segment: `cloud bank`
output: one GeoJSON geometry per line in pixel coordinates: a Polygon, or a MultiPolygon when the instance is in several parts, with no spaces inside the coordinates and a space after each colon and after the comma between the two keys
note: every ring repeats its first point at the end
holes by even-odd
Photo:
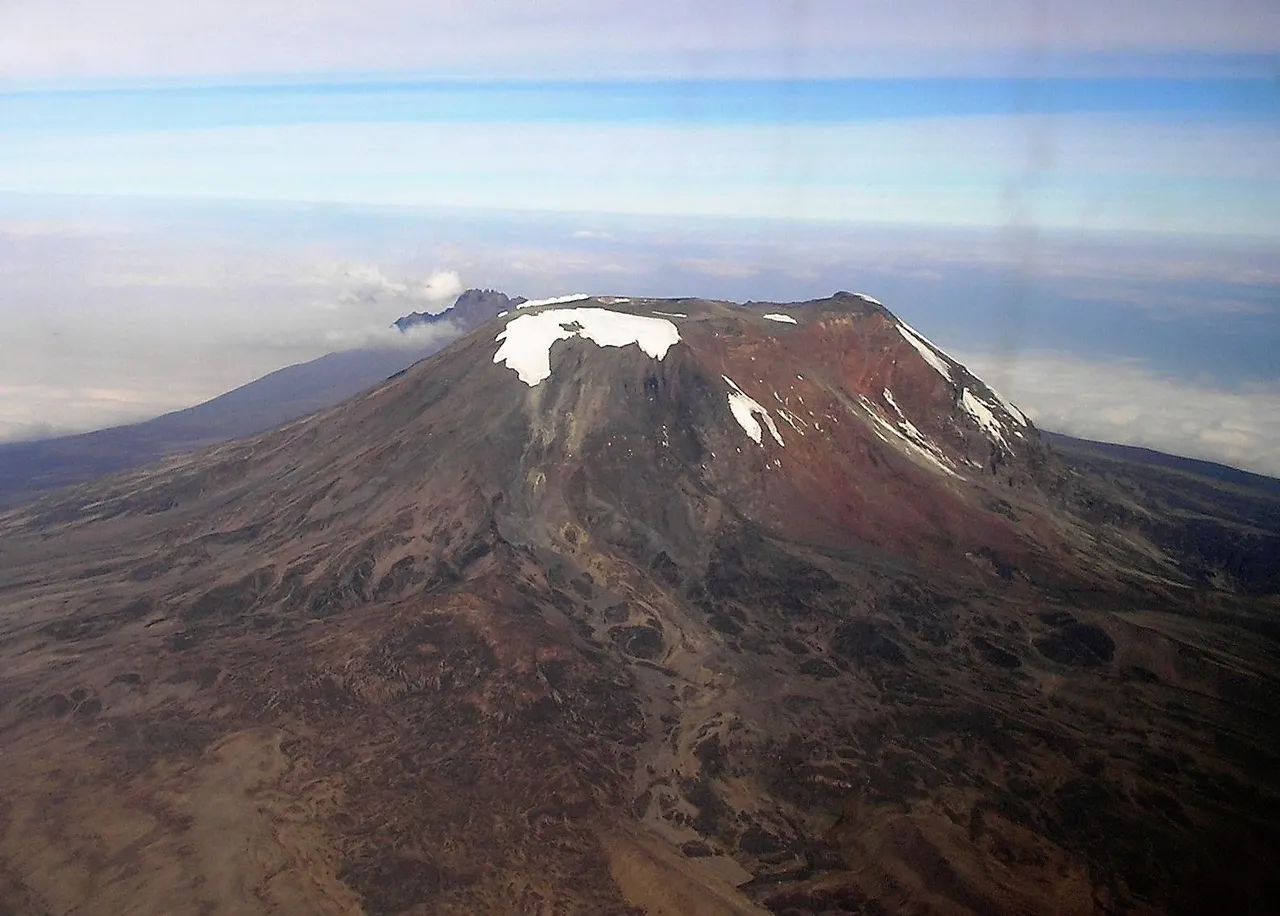
{"type": "Polygon", "coordinates": [[[1178,378],[1156,372],[1141,362],[1089,359],[1057,351],[1024,352],[1011,368],[1004,358],[988,353],[967,353],[961,360],[1024,410],[1039,427],[1089,439],[1142,446],[1169,453],[1214,461],[1280,478],[1280,382],[1252,384],[1235,389],[1221,388],[1210,379],[1178,378]]]}
{"type": "Polygon", "coordinates": [[[0,230],[0,399],[0,441],[44,437],[136,421],[201,402],[287,365],[350,348],[419,348],[457,333],[449,323],[402,333],[390,325],[396,318],[413,311],[441,312],[463,288],[458,271],[402,264],[392,267],[365,259],[335,259],[331,249],[229,243],[223,239],[118,225],[98,228],[72,223],[59,232],[56,223],[23,222],[0,230]]]}

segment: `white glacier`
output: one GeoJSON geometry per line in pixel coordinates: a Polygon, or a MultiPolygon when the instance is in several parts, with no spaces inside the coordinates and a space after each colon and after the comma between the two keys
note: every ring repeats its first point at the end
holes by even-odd
{"type": "Polygon", "coordinates": [[[511,320],[494,340],[502,342],[493,358],[493,363],[504,363],[516,372],[521,380],[533,388],[551,375],[550,350],[554,342],[576,336],[590,340],[602,347],[623,347],[634,343],[653,359],[663,359],[670,347],[681,340],[675,324],[664,319],[641,316],[594,307],[551,309],[539,313],[521,315],[511,320]]]}

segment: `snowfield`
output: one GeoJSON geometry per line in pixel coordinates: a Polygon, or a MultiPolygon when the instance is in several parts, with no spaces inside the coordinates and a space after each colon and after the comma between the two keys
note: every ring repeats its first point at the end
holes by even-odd
{"type": "Polygon", "coordinates": [[[532,388],[552,375],[550,363],[550,349],[554,342],[576,336],[590,340],[602,347],[622,347],[634,344],[652,358],[662,360],[670,347],[680,340],[679,332],[673,323],[664,319],[641,316],[594,307],[551,309],[535,314],[524,314],[512,319],[494,340],[501,343],[493,358],[494,363],[504,363],[516,372],[520,380],[532,388]]]}
{"type": "Polygon", "coordinates": [[[564,296],[525,301],[517,306],[518,309],[524,309],[541,306],[562,304],[585,300],[593,297],[589,294],[572,294],[564,296]]]}

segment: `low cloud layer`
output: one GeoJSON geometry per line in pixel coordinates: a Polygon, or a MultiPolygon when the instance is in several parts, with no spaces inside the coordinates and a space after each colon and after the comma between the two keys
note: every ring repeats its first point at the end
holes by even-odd
{"type": "Polygon", "coordinates": [[[319,274],[315,279],[322,286],[348,287],[341,300],[349,305],[382,306],[393,304],[404,312],[423,311],[434,314],[444,311],[464,289],[460,276],[456,270],[439,270],[422,279],[412,278],[396,279],[387,276],[379,266],[371,264],[338,264],[319,274]]]}
{"type": "Polygon", "coordinates": [[[398,317],[414,311],[437,313],[447,308],[463,288],[458,271],[401,265],[393,269],[370,261],[332,258],[332,251],[228,245],[220,239],[183,237],[155,230],[48,224],[39,229],[27,222],[8,232],[0,226],[0,361],[0,441],[39,438],[137,421],[202,402],[284,366],[309,360],[329,352],[358,348],[420,348],[458,333],[449,322],[402,333],[391,325],[398,317]]]}
{"type": "Polygon", "coordinates": [[[1280,478],[1280,383],[1247,385],[1237,389],[1221,388],[1210,379],[1178,378],[1157,373],[1140,362],[1089,359],[1058,352],[1038,351],[1021,354],[1014,365],[990,353],[959,354],[964,363],[1021,407],[1042,428],[1090,439],[1143,446],[1164,452],[1215,461],[1280,478]]]}

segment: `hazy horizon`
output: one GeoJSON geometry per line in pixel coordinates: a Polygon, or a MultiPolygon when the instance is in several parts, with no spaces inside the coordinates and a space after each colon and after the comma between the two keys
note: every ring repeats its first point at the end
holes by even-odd
{"type": "Polygon", "coordinates": [[[1029,411],[1045,428],[1185,454],[1280,476],[1280,106],[1280,11],[1271,3],[1006,4],[975,18],[962,3],[709,3],[649,13],[622,3],[461,6],[380,0],[358,11],[341,4],[163,4],[120,0],[85,9],[61,2],[13,5],[0,18],[0,441],[56,434],[134,421],[205,400],[275,369],[338,349],[395,342],[386,326],[407,311],[442,308],[465,285],[531,296],[579,292],[797,301],[849,288],[876,296],[1029,411]]]}

